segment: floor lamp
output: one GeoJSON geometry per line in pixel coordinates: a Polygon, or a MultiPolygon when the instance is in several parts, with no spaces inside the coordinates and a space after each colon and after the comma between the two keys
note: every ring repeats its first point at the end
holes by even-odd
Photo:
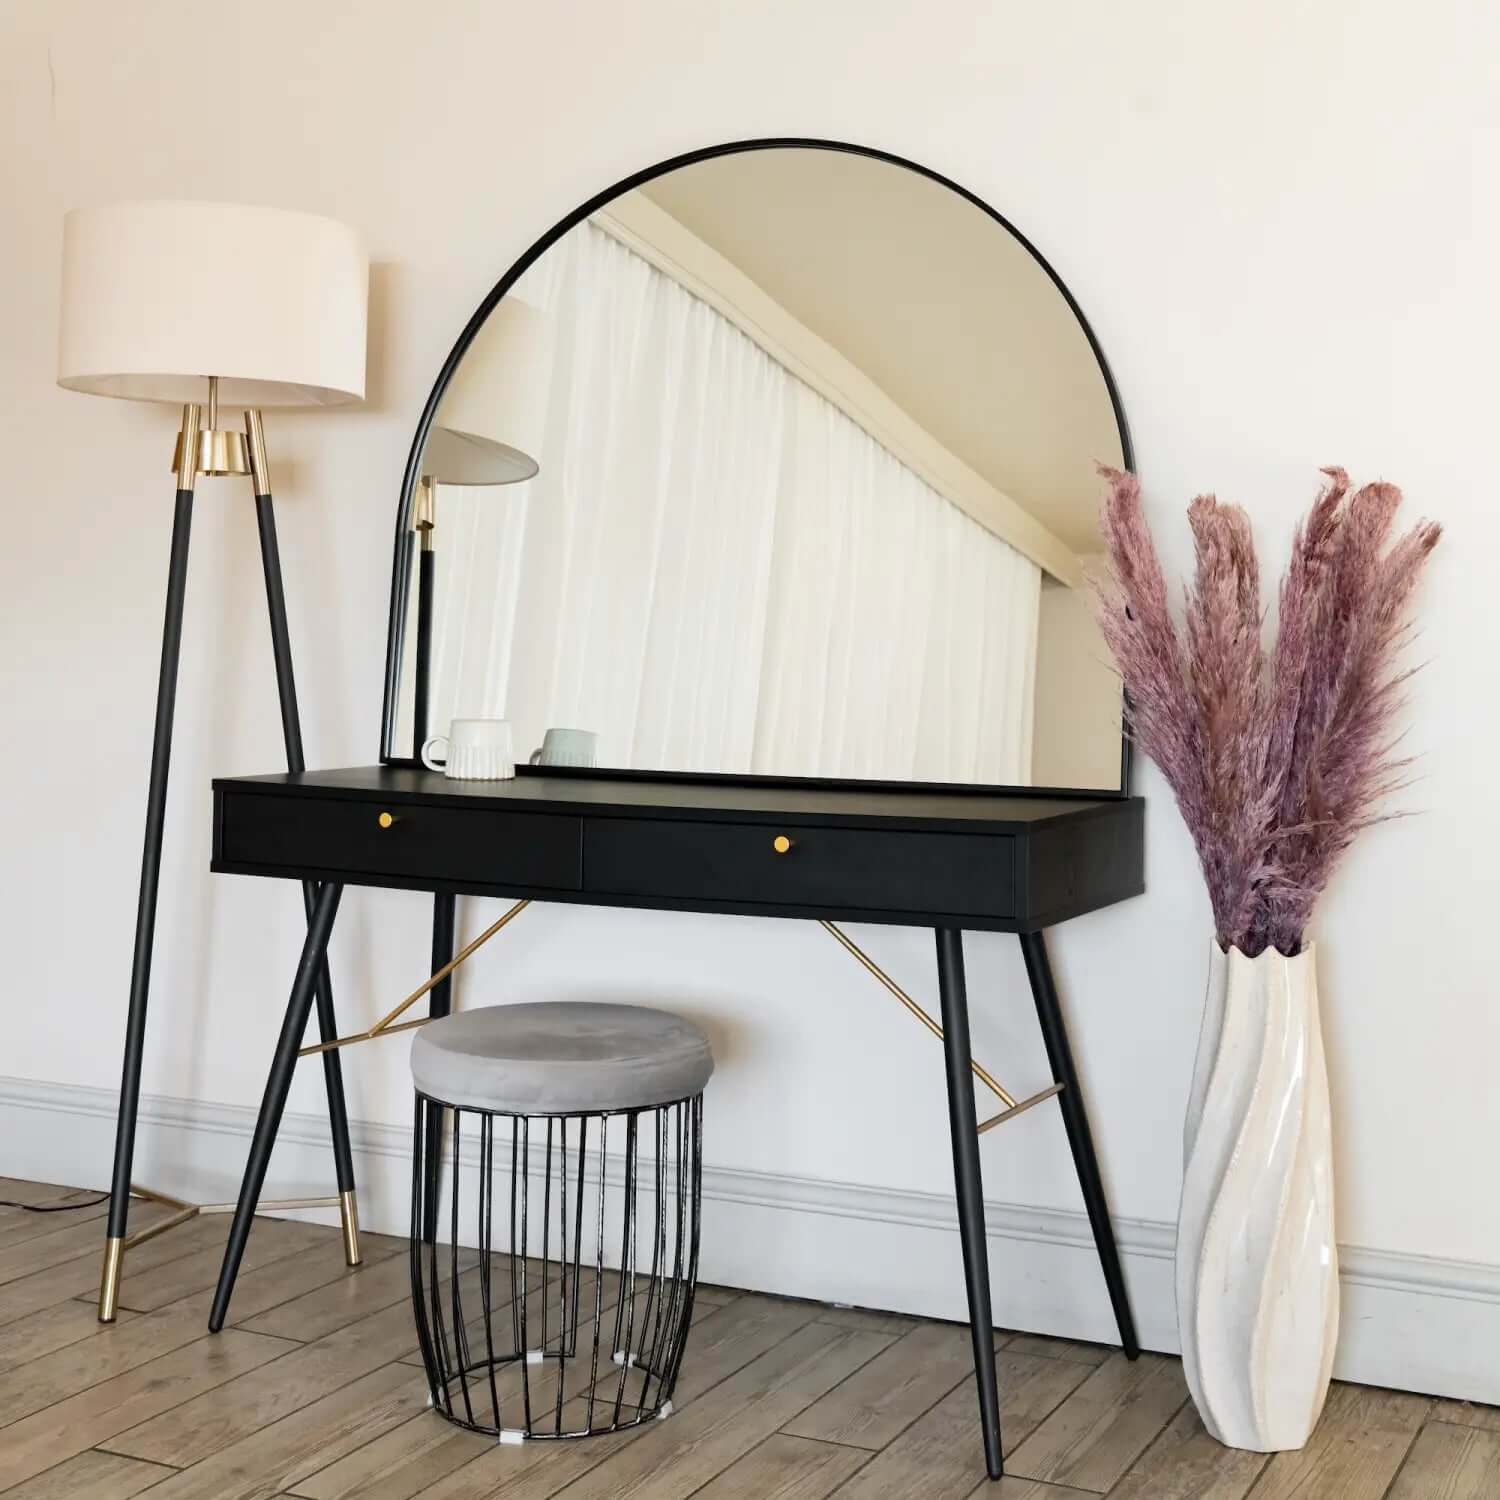
{"type": "MultiPolygon", "coordinates": [[[[261,407],[334,405],[363,399],[365,369],[368,261],[357,235],[344,225],[321,217],[243,205],[164,201],[122,204],[70,213],[65,220],[58,381],[64,388],[93,394],[183,405],[174,459],[176,493],[110,1204],[98,1309],[101,1322],[116,1318],[124,1253],[132,1246],[203,1213],[233,1209],[234,1204],[192,1204],[131,1184],[147,1012],[194,493],[198,477],[248,475],[254,492],[287,763],[293,772],[305,768],[261,407]],[[166,1204],[169,1214],[133,1235],[127,1231],[131,1193],[166,1204]],[[244,432],[218,428],[219,405],[244,410],[244,432]]],[[[354,1176],[341,1074],[334,1052],[324,1054],[338,1198],[292,1201],[267,1207],[339,1206],[348,1263],[360,1261],[354,1176]]],[[[317,984],[317,1014],[324,1039],[337,1036],[330,979],[325,966],[317,984]]],[[[318,887],[303,888],[310,916],[318,887]]]]}
{"type": "Polygon", "coordinates": [[[414,756],[418,759],[429,732],[432,652],[432,621],[436,595],[437,487],[442,486],[498,486],[529,480],[539,472],[538,458],[546,416],[551,360],[550,326],[543,312],[512,294],[498,303],[469,345],[444,394],[424,450],[410,521],[419,542],[414,687],[414,756]]]}

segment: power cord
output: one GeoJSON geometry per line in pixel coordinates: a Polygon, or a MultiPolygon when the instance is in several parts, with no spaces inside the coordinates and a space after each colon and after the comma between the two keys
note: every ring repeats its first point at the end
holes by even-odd
{"type": "Polygon", "coordinates": [[[55,1204],[34,1204],[0,1199],[0,1207],[18,1208],[28,1212],[41,1213],[63,1212],[96,1206],[108,1200],[111,1193],[103,1192],[92,1198],[81,1201],[55,1204]]]}

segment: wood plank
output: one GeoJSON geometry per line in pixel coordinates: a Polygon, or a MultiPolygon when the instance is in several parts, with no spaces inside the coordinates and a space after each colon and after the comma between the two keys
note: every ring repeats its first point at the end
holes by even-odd
{"type": "MultiPolygon", "coordinates": [[[[95,1254],[72,1258],[58,1266],[42,1268],[30,1275],[0,1286],[0,1325],[8,1324],[43,1308],[76,1297],[97,1299],[104,1246],[104,1234],[98,1233],[95,1254]]],[[[201,1248],[223,1232],[222,1227],[195,1220],[137,1246],[125,1256],[125,1278],[182,1257],[201,1248]]]]}
{"type": "Polygon", "coordinates": [[[46,1211],[37,1212],[20,1209],[0,1209],[0,1247],[8,1246],[52,1232],[61,1227],[103,1219],[108,1214],[108,1199],[99,1200],[98,1195],[84,1190],[71,1190],[46,1203],[46,1211]],[[78,1200],[73,1206],[57,1206],[69,1204],[69,1200],[78,1200]]]}
{"type": "Polygon", "coordinates": [[[898,1337],[919,1325],[919,1320],[907,1315],[842,1305],[825,1303],[817,1305],[816,1320],[839,1326],[888,1333],[898,1337]]]}
{"type": "MultiPolygon", "coordinates": [[[[271,1369],[253,1371],[180,1404],[122,1433],[110,1443],[111,1450],[184,1469],[396,1359],[412,1339],[412,1312],[408,1301],[403,1299],[313,1343],[296,1345],[271,1369]]],[[[403,1381],[422,1381],[418,1373],[403,1366],[398,1374],[403,1381]]],[[[276,1340],[284,1349],[288,1341],[276,1340]]]]}
{"type": "Polygon", "coordinates": [[[20,1483],[89,1448],[103,1444],[133,1426],[278,1358],[296,1345],[235,1330],[194,1343],[99,1384],[7,1426],[0,1447],[0,1488],[20,1483]]]}
{"type": "MultiPolygon", "coordinates": [[[[212,1292],[206,1287],[201,1293],[154,1314],[122,1319],[111,1325],[98,1325],[93,1303],[68,1303],[94,1318],[95,1336],[0,1374],[0,1422],[10,1422],[204,1337],[212,1292]]],[[[267,1221],[268,1233],[252,1235],[244,1261],[247,1270],[238,1289],[250,1299],[274,1299],[285,1294],[284,1278],[293,1262],[281,1256],[287,1242],[274,1222],[267,1221]]],[[[343,1269],[342,1258],[330,1259],[330,1245],[320,1244],[301,1254],[316,1256],[325,1275],[343,1269]]],[[[225,1225],[217,1233],[228,1233],[225,1225]]]]}
{"type": "MultiPolygon", "coordinates": [[[[594,1268],[586,1265],[579,1274],[579,1320],[587,1327],[596,1311],[605,1324],[600,1338],[607,1338],[613,1331],[612,1313],[619,1291],[619,1274],[615,1271],[604,1271],[603,1287],[596,1303],[594,1296],[594,1268]]],[[[497,1350],[509,1346],[514,1337],[510,1323],[510,1292],[499,1290],[499,1272],[495,1272],[496,1281],[490,1292],[490,1327],[497,1350]]],[[[533,1279],[526,1290],[526,1343],[531,1350],[543,1347],[539,1268],[528,1273],[533,1279]]],[[[561,1325],[562,1303],[562,1280],[553,1280],[546,1289],[546,1348],[556,1350],[556,1333],[561,1325]]],[[[484,1348],[484,1313],[467,1320],[465,1332],[472,1353],[484,1348]]],[[[401,1356],[402,1364],[422,1369],[422,1349],[414,1347],[401,1356]]],[[[636,1292],[636,1317],[644,1317],[648,1293],[636,1292]]],[[[443,1323],[446,1330],[451,1318],[446,1316],[443,1323]]],[[[475,1307],[482,1307],[481,1299],[475,1299],[475,1307]]]]}
{"type": "MultiPolygon", "coordinates": [[[[229,1229],[227,1217],[211,1216],[193,1222],[182,1230],[170,1231],[165,1239],[182,1233],[186,1245],[189,1226],[193,1245],[187,1251],[152,1267],[132,1263],[132,1254],[128,1254],[120,1292],[120,1305],[136,1312],[150,1312],[179,1304],[195,1293],[212,1289],[217,1282],[229,1229]]],[[[322,1238],[329,1232],[320,1227],[287,1220],[256,1219],[241,1265],[246,1273],[318,1246],[343,1261],[336,1242],[322,1238]]],[[[87,1296],[81,1300],[94,1304],[97,1296],[87,1296]]]]}
{"type": "Polygon", "coordinates": [[[1303,1450],[1274,1455],[1253,1492],[1253,1500],[1302,1500],[1311,1495],[1337,1496],[1339,1500],[1381,1500],[1433,1405],[1428,1398],[1373,1388],[1346,1385],[1332,1387],[1320,1422],[1303,1450]]]}
{"type": "Polygon", "coordinates": [[[1133,1362],[1116,1352],[1090,1374],[1080,1387],[1033,1433],[1015,1449],[1006,1466],[1011,1474],[1103,1493],[1114,1486],[1189,1398],[1179,1361],[1148,1353],[1133,1362]]]}
{"type": "Polygon", "coordinates": [[[722,1306],[742,1295],[739,1289],[704,1283],[700,1283],[695,1291],[695,1305],[701,1305],[707,1308],[722,1306]]]}
{"type": "Polygon", "coordinates": [[[425,1409],[427,1396],[424,1380],[402,1365],[386,1364],[316,1400],[308,1400],[286,1416],[216,1450],[211,1456],[168,1478],[151,1491],[152,1500],[258,1500],[294,1486],[307,1473],[398,1426],[425,1409]]]}
{"type": "Polygon", "coordinates": [[[1267,1465],[1269,1456],[1225,1447],[1208,1434],[1194,1407],[1188,1402],[1115,1489],[1110,1491],[1110,1500],[1243,1500],[1267,1465]]]}
{"type": "Polygon", "coordinates": [[[684,1500],[842,1380],[858,1370],[889,1344],[889,1336],[812,1322],[668,1420],[646,1424],[637,1439],[561,1491],[566,1500],[627,1500],[635,1495],[655,1500],[684,1500]]]}
{"type": "Polygon", "coordinates": [[[455,1428],[425,1408],[419,1415],[295,1483],[290,1492],[310,1500],[342,1500],[355,1495],[361,1500],[405,1500],[425,1493],[434,1483],[495,1447],[493,1438],[455,1428]]]}
{"type": "MultiPolygon", "coordinates": [[[[471,1434],[425,1412],[424,1419],[406,1423],[370,1446],[330,1464],[335,1455],[324,1452],[319,1462],[330,1466],[299,1483],[298,1493],[316,1495],[357,1493],[365,1500],[391,1500],[423,1493],[432,1483],[494,1446],[494,1439],[471,1434]]],[[[583,1352],[560,1368],[554,1359],[535,1366],[513,1361],[495,1372],[493,1379],[471,1374],[469,1386],[474,1419],[496,1425],[495,1405],[498,1401],[500,1427],[524,1427],[527,1398],[537,1423],[558,1408],[558,1382],[562,1379],[562,1408],[567,1412],[569,1400],[587,1388],[592,1375],[592,1359],[583,1352]]],[[[508,1340],[512,1331],[505,1307],[496,1307],[497,1337],[508,1340]]],[[[618,1279],[607,1273],[610,1290],[603,1305],[608,1316],[618,1279]]],[[[477,1358],[482,1328],[471,1333],[471,1351],[477,1358]]],[[[634,1372],[620,1372],[629,1384],[636,1383],[634,1372]]],[[[455,1406],[463,1411],[461,1398],[455,1394],[455,1406]]],[[[595,1273],[590,1269],[584,1275],[591,1282],[595,1273]]]]}
{"type": "Polygon", "coordinates": [[[1458,1400],[1439,1399],[1434,1404],[1430,1420],[1500,1432],[1500,1407],[1458,1400]]]}
{"type": "MultiPolygon", "coordinates": [[[[50,1224],[47,1232],[0,1249],[0,1285],[43,1271],[54,1270],[70,1260],[86,1257],[96,1264],[102,1260],[105,1238],[104,1230],[94,1219],[69,1225],[50,1224]]],[[[131,1216],[132,1229],[146,1228],[170,1216],[175,1211],[154,1203],[133,1205],[131,1216]]]]}
{"type": "Polygon", "coordinates": [[[891,1345],[857,1373],[786,1425],[785,1431],[796,1436],[877,1450],[883,1448],[960,1382],[973,1379],[974,1361],[969,1328],[955,1324],[920,1324],[891,1345]]]}
{"type": "MultiPolygon", "coordinates": [[[[533,1442],[513,1446],[490,1443],[488,1450],[423,1489],[396,1494],[421,1496],[423,1500],[488,1500],[503,1495],[506,1500],[548,1500],[571,1482],[638,1438],[641,1429],[630,1429],[620,1433],[577,1441],[533,1442]]],[[[381,1500],[395,1500],[389,1490],[381,1500]]],[[[428,1414],[435,1423],[443,1420],[428,1414]]]]}
{"type": "Polygon", "coordinates": [[[5,1500],[112,1500],[128,1500],[170,1474],[169,1469],[96,1450],[88,1450],[5,1492],[5,1500]]]}
{"type": "MultiPolygon", "coordinates": [[[[748,1294],[696,1321],[673,1399],[679,1412],[810,1323],[817,1309],[814,1304],[748,1294]]],[[[497,1445],[420,1493],[424,1500],[486,1500],[503,1491],[506,1500],[544,1500],[641,1436],[639,1427],[616,1435],[577,1442],[533,1442],[518,1447],[497,1445]]]]}
{"type": "Polygon", "coordinates": [[[734,1302],[694,1319],[673,1400],[676,1407],[680,1409],[767,1352],[811,1321],[814,1308],[807,1303],[757,1294],[745,1294],[734,1302]]]}
{"type": "Polygon", "coordinates": [[[1115,1350],[1112,1346],[1029,1334],[1014,1334],[1007,1345],[1016,1352],[1045,1357],[1069,1359],[1095,1366],[1102,1364],[1115,1350]]]}
{"type": "MultiPolygon", "coordinates": [[[[344,1262],[338,1230],[328,1243],[318,1242],[307,1249],[252,1270],[245,1269],[254,1252],[256,1235],[252,1234],[238,1278],[227,1321],[228,1326],[239,1326],[288,1301],[306,1297],[305,1308],[314,1308],[318,1294],[338,1299],[348,1297],[347,1286],[358,1286],[373,1264],[368,1258],[361,1266],[351,1268],[344,1262]]],[[[178,1306],[196,1308],[205,1328],[214,1290],[212,1285],[164,1311],[175,1311],[178,1306]]]]}
{"type": "MultiPolygon", "coordinates": [[[[332,1500],[357,1493],[361,1500],[404,1500],[426,1492],[440,1479],[494,1448],[494,1440],[464,1431],[424,1412],[423,1416],[391,1432],[368,1449],[359,1450],[297,1484],[296,1493],[317,1500],[332,1500]]],[[[512,1366],[496,1375],[496,1386],[505,1425],[522,1422],[521,1379],[519,1366],[512,1366]]],[[[555,1409],[556,1366],[550,1362],[546,1366],[529,1368],[534,1413],[555,1409]]],[[[587,1387],[591,1372],[588,1360],[571,1361],[564,1390],[565,1412],[569,1399],[587,1387]]],[[[476,1380],[476,1414],[490,1420],[488,1383],[476,1380]]],[[[722,1330],[732,1338],[735,1325],[725,1319],[722,1330]]]]}
{"type": "Polygon", "coordinates": [[[38,1204],[53,1201],[66,1196],[89,1190],[66,1185],[36,1182],[9,1177],[0,1177],[0,1198],[23,1204],[38,1204]]]}
{"type": "Polygon", "coordinates": [[[717,1476],[696,1493],[695,1500],[821,1500],[830,1495],[868,1459],[867,1453],[859,1449],[782,1434],[772,1435],[717,1476]]]}
{"type": "MultiPolygon", "coordinates": [[[[123,1277],[119,1304],[146,1313],[172,1304],[195,1292],[215,1286],[221,1267],[229,1225],[227,1216],[212,1216],[218,1220],[218,1231],[202,1249],[163,1265],[123,1277]]],[[[341,1267],[344,1263],[340,1233],[319,1225],[286,1219],[257,1219],[241,1265],[248,1270],[317,1245],[341,1267]]],[[[371,1253],[378,1258],[380,1252],[372,1247],[371,1253]]]]}
{"type": "MultiPolygon", "coordinates": [[[[358,1274],[285,1301],[275,1308],[239,1323],[248,1330],[310,1343],[398,1301],[409,1301],[411,1294],[410,1270],[405,1242],[382,1236],[382,1252],[368,1258],[358,1274]],[[390,1253],[383,1246],[392,1246],[400,1253],[390,1253]]],[[[465,1264],[473,1264],[475,1256],[468,1254],[465,1264]]]]}
{"type": "Polygon", "coordinates": [[[1388,1492],[1389,1500],[1493,1500],[1500,1492],[1500,1433],[1470,1426],[1430,1422],[1423,1427],[1396,1480],[1388,1492]]]}
{"type": "Polygon", "coordinates": [[[141,1317],[102,1326],[98,1335],[7,1371],[0,1379],[0,1424],[15,1422],[184,1347],[206,1336],[203,1319],[196,1315],[156,1319],[141,1317]]]}
{"type": "MultiPolygon", "coordinates": [[[[985,1471],[976,1392],[971,1382],[962,1383],[859,1471],[838,1495],[841,1500],[966,1500],[985,1471]]],[[[999,1353],[1002,1436],[1012,1447],[1024,1439],[1088,1377],[1089,1369],[1076,1362],[1012,1354],[1008,1346],[999,1353]]]]}
{"type": "MultiPolygon", "coordinates": [[[[67,1299],[0,1328],[0,1372],[61,1349],[81,1340],[107,1332],[109,1325],[99,1324],[96,1304],[67,1299]]],[[[122,1310],[118,1316],[116,1327],[129,1323],[137,1315],[122,1310]]]]}

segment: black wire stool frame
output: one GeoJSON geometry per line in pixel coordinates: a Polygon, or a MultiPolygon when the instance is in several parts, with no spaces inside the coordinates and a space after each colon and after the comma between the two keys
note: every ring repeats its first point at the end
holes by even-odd
{"type": "Polygon", "coordinates": [[[668,1415],[692,1317],[699,1251],[702,1174],[702,1095],[640,1109],[555,1115],[523,1115],[455,1107],[417,1092],[415,1105],[410,1263],[413,1310],[433,1408],[449,1421],[503,1442],[584,1437],[616,1431],[668,1415]],[[509,1148],[509,1240],[498,1252],[494,1244],[497,1121],[510,1127],[498,1143],[500,1161],[509,1148]],[[466,1206],[460,1157],[465,1134],[477,1128],[477,1183],[466,1206]],[[610,1125],[624,1129],[623,1171],[610,1166],[610,1125]],[[445,1122],[451,1126],[449,1149],[443,1147],[445,1122]]]}

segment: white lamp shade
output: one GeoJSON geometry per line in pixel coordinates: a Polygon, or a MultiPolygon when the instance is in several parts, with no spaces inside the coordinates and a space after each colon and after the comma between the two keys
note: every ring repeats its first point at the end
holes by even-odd
{"type": "Polygon", "coordinates": [[[550,321],[538,308],[514,296],[506,296],[496,305],[465,352],[443,396],[423,454],[422,473],[444,484],[473,485],[503,484],[532,478],[538,471],[540,446],[546,418],[551,361],[550,321]]]}
{"type": "Polygon", "coordinates": [[[65,218],[58,379],[65,388],[108,396],[179,403],[203,401],[205,376],[218,376],[220,402],[241,407],[332,405],[364,398],[369,259],[356,232],[335,220],[309,214],[235,204],[158,200],[71,211],[65,218]]]}

